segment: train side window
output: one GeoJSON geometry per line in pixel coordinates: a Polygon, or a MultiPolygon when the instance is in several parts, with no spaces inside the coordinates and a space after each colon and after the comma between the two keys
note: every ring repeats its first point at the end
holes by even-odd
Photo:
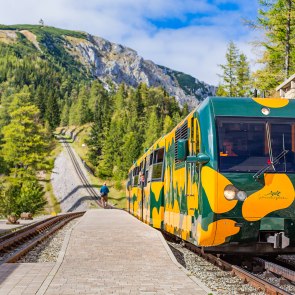
{"type": "Polygon", "coordinates": [[[140,185],[140,180],[141,182],[140,177],[141,173],[143,170],[143,166],[144,162],[141,162],[138,168],[138,183],[136,184],[140,185]]]}
{"type": "Polygon", "coordinates": [[[139,168],[138,166],[134,168],[133,173],[133,181],[132,185],[135,186],[139,185],[138,184],[139,172],[139,168]]]}
{"type": "Polygon", "coordinates": [[[200,154],[200,136],[199,125],[197,119],[195,121],[195,150],[196,156],[199,152],[200,154]]]}
{"type": "Polygon", "coordinates": [[[161,148],[155,151],[154,150],[153,160],[152,171],[151,180],[154,181],[162,181],[163,172],[164,154],[164,148],[161,148]]]}
{"type": "Polygon", "coordinates": [[[188,123],[186,120],[180,127],[176,129],[175,136],[175,162],[176,164],[182,162],[178,160],[177,161],[178,151],[178,141],[181,139],[188,139],[188,123]]]}
{"type": "Polygon", "coordinates": [[[147,175],[146,173],[147,177],[145,178],[147,178],[146,180],[147,182],[151,182],[152,176],[152,167],[153,153],[148,156],[147,157],[147,162],[146,171],[147,175]]]}
{"type": "Polygon", "coordinates": [[[190,135],[191,149],[191,153],[192,155],[196,155],[200,152],[199,137],[200,136],[199,131],[199,127],[197,119],[194,117],[192,118],[191,119],[191,130],[190,135]]]}
{"type": "Polygon", "coordinates": [[[150,163],[150,155],[148,155],[145,160],[144,173],[144,186],[146,187],[148,180],[149,171],[150,163]]]}

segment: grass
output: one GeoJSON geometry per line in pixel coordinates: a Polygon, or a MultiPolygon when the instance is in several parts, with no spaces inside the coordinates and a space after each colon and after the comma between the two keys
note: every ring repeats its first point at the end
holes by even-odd
{"type": "MultiPolygon", "coordinates": [[[[43,214],[49,214],[54,215],[60,213],[61,211],[60,205],[57,199],[54,194],[52,185],[50,181],[52,172],[47,172],[43,178],[40,182],[42,183],[45,190],[45,197],[47,201],[47,205],[44,209],[43,214]]],[[[59,145],[57,141],[56,140],[54,146],[49,156],[49,158],[52,163],[52,171],[54,166],[54,161],[58,155],[59,155],[62,150],[62,148],[60,144],[59,145]]]]}
{"type": "MultiPolygon", "coordinates": [[[[63,127],[57,128],[55,134],[61,136],[61,134],[65,140],[69,142],[81,159],[83,159],[88,166],[95,172],[95,167],[91,166],[87,158],[88,147],[85,143],[87,138],[90,131],[91,125],[87,124],[82,126],[75,126],[63,127]]],[[[92,174],[88,173],[88,177],[91,185],[99,189],[103,184],[106,181],[110,191],[109,196],[109,202],[118,208],[125,209],[126,207],[125,187],[125,183],[123,180],[120,187],[124,188],[119,190],[114,187],[118,184],[112,179],[101,179],[92,174]]]]}

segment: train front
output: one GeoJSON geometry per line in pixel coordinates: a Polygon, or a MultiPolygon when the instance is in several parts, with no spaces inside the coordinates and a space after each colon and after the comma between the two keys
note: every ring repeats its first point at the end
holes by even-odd
{"type": "Polygon", "coordinates": [[[212,99],[212,111],[214,115],[214,123],[212,127],[212,138],[208,137],[208,148],[207,152],[215,161],[215,167],[206,166],[202,167],[202,185],[214,213],[215,235],[214,239],[216,247],[210,249],[215,251],[263,254],[295,253],[295,208],[294,201],[295,193],[294,189],[295,179],[295,101],[284,99],[227,99],[219,99],[212,99]],[[215,179],[215,188],[210,187],[209,179],[215,179]],[[214,148],[210,151],[210,139],[212,144],[214,148]],[[209,196],[214,192],[215,196],[209,196]]]}

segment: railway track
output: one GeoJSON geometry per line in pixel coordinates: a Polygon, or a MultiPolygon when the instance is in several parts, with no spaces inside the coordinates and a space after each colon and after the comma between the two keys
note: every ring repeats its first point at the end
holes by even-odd
{"type": "MultiPolygon", "coordinates": [[[[230,272],[231,275],[239,277],[245,284],[249,284],[257,289],[257,291],[262,291],[266,294],[279,295],[290,295],[295,293],[293,292],[291,293],[273,284],[266,279],[262,277],[250,272],[239,266],[231,263],[220,258],[219,255],[216,255],[204,253],[201,248],[199,248],[185,241],[181,241],[182,246],[194,253],[203,258],[207,261],[223,270],[223,271],[230,272]]],[[[273,264],[272,265],[265,261],[266,267],[262,267],[261,269],[272,271],[275,275],[283,278],[287,280],[292,283],[294,273],[292,270],[284,269],[281,266],[273,264]]],[[[173,235],[171,235],[164,232],[163,234],[167,241],[179,242],[179,238],[177,241],[173,235]]],[[[262,262],[259,263],[262,264],[262,262]]]]}
{"type": "Polygon", "coordinates": [[[75,212],[73,213],[68,213],[51,217],[41,221],[34,223],[19,230],[6,235],[0,237],[0,265],[4,263],[8,263],[15,262],[18,260],[36,246],[36,245],[44,240],[54,233],[70,221],[75,218],[82,216],[86,212],[75,212]]]}
{"type": "Polygon", "coordinates": [[[90,197],[101,207],[102,207],[102,205],[100,201],[101,199],[100,195],[98,194],[92,186],[87,179],[80,166],[78,161],[77,160],[75,155],[72,150],[72,149],[69,144],[69,143],[64,140],[62,140],[63,143],[69,155],[74,166],[74,168],[83,185],[89,194],[90,197]]]}

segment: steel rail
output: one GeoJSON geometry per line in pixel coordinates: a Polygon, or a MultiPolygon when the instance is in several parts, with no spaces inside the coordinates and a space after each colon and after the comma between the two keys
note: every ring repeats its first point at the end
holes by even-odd
{"type": "MultiPolygon", "coordinates": [[[[2,242],[19,234],[26,231],[31,228],[34,228],[35,226],[43,223],[45,219],[44,220],[33,222],[28,225],[24,225],[16,228],[14,228],[12,232],[9,232],[1,236],[0,237],[0,251],[1,249],[1,244],[2,242]]],[[[55,218],[52,216],[48,218],[45,220],[49,220],[55,218]]]]}
{"type": "Polygon", "coordinates": [[[23,229],[19,232],[16,231],[14,236],[10,237],[6,240],[2,241],[0,245],[2,253],[7,253],[8,257],[0,262],[0,265],[4,263],[14,262],[27,253],[39,243],[51,235],[70,221],[75,218],[82,216],[86,212],[80,212],[68,213],[49,218],[35,224],[33,224],[23,229]],[[8,253],[12,253],[10,257],[8,253]],[[15,251],[16,248],[20,248],[19,249],[15,251]]]}
{"type": "Polygon", "coordinates": [[[264,268],[264,269],[276,274],[283,277],[288,280],[293,282],[294,284],[295,280],[295,271],[288,269],[284,267],[268,261],[264,259],[260,258],[256,257],[258,258],[255,258],[255,261],[258,261],[264,268]]]}
{"type": "Polygon", "coordinates": [[[232,268],[231,272],[233,275],[237,275],[239,278],[243,279],[245,283],[248,283],[254,287],[265,292],[266,294],[277,295],[292,295],[292,293],[290,293],[274,285],[269,282],[254,275],[245,270],[240,267],[236,266],[233,265],[232,268]]]}
{"type": "Polygon", "coordinates": [[[246,283],[258,289],[263,291],[267,294],[276,295],[292,295],[292,294],[274,285],[267,281],[262,279],[235,265],[231,265],[231,264],[221,259],[217,256],[210,254],[204,253],[203,249],[185,241],[182,241],[185,247],[202,257],[206,260],[226,271],[230,271],[234,275],[238,276],[240,278],[246,283]]]}

